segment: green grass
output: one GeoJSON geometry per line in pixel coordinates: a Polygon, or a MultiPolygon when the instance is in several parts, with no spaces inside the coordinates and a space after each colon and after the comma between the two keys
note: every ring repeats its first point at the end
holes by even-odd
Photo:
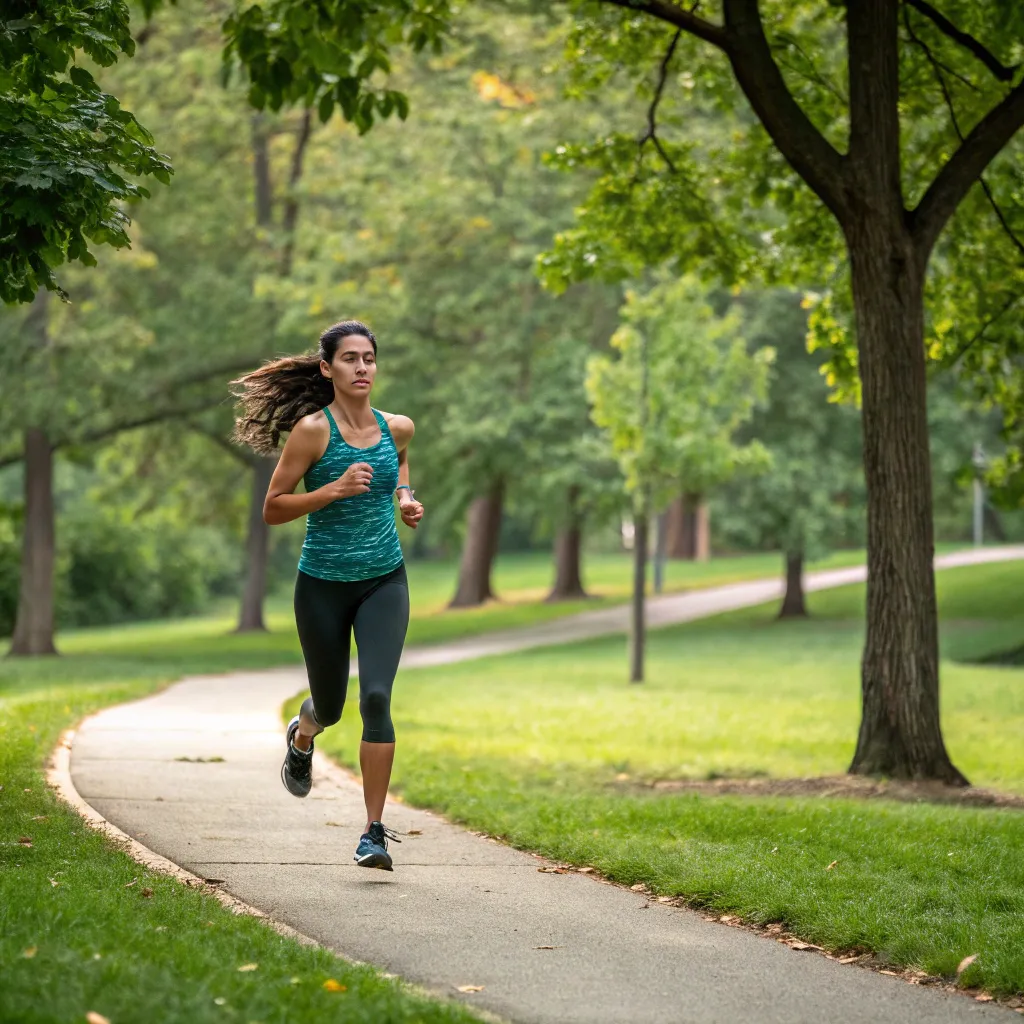
{"type": "MultiPolygon", "coordinates": [[[[638,787],[625,791],[615,776],[628,775],[631,781],[735,775],[804,776],[844,772],[852,755],[859,718],[859,655],[862,637],[863,586],[811,595],[812,621],[777,623],[773,607],[748,610],[651,634],[647,683],[627,685],[625,641],[617,638],[401,674],[393,710],[400,742],[395,782],[405,799],[554,858],[594,866],[622,883],[646,882],[658,891],[761,922],[780,921],[806,939],[833,949],[870,948],[892,962],[950,976],[964,955],[981,954],[962,980],[1000,992],[1024,991],[1024,813],[876,801],[658,795],[638,787]]],[[[1024,670],[961,663],[1024,640],[1024,563],[1005,563],[939,573],[943,652],[942,709],[945,736],[953,759],[974,783],[1024,794],[1024,670]]],[[[350,764],[357,746],[358,716],[351,715],[321,740],[322,747],[350,764]]]]}
{"type": "Polygon", "coordinates": [[[347,964],[325,951],[303,947],[250,918],[232,915],[213,898],[143,869],[90,829],[47,790],[39,768],[63,728],[101,706],[141,696],[184,669],[203,663],[186,656],[176,663],[131,666],[114,658],[8,661],[0,666],[0,979],[0,1019],[29,1022],[83,1020],[87,1011],[99,1012],[114,1022],[282,1022],[298,1020],[467,1022],[477,1019],[456,1004],[432,1002],[369,969],[347,964]],[[327,992],[322,986],[329,977],[347,987],[345,992],[327,992]],[[258,963],[257,970],[239,973],[239,965],[258,963]]]}
{"type": "MultiPolygon", "coordinates": [[[[30,1021],[81,1019],[91,1009],[113,1020],[228,1021],[307,1019],[454,1021],[474,1019],[458,1007],[425,1002],[369,970],[342,964],[329,954],[303,948],[253,921],[226,913],[214,899],[147,872],[87,828],[46,789],[40,768],[61,730],[101,707],[139,697],[183,675],[301,662],[287,595],[268,601],[269,634],[232,635],[233,607],[208,616],[63,633],[58,640],[63,658],[0,660],[0,965],[0,1018],[30,1021]],[[328,993],[321,985],[330,976],[347,986],[346,993],[328,993]],[[257,971],[238,973],[238,965],[257,962],[257,971]],[[31,848],[17,843],[22,836],[31,838],[31,848]]],[[[542,605],[550,567],[545,558],[515,556],[498,560],[496,584],[506,601],[459,613],[442,612],[455,583],[453,563],[415,563],[410,569],[413,603],[410,643],[423,643],[532,622],[592,606],[595,602],[542,605]]],[[[673,586],[694,586],[770,573],[778,569],[778,557],[757,556],[671,570],[673,586]]],[[[630,562],[625,555],[593,558],[594,587],[608,598],[625,594],[630,562]]]]}

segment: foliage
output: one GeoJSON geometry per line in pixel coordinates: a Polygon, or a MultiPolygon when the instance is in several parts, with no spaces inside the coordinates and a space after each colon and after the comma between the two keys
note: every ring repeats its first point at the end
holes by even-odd
{"type": "Polygon", "coordinates": [[[122,248],[129,244],[126,202],[150,194],[133,178],[151,176],[167,184],[170,176],[170,163],[154,149],[152,136],[114,95],[102,91],[88,68],[79,63],[79,50],[99,66],[110,66],[121,54],[132,55],[136,46],[130,35],[128,5],[122,0],[15,0],[6,4],[0,28],[0,196],[0,297],[5,303],[30,302],[40,286],[66,294],[58,284],[53,270],[67,260],[92,265],[96,262],[86,240],[122,248]]]}
{"type": "Polygon", "coordinates": [[[660,510],[683,490],[703,492],[732,475],[740,467],[755,469],[766,464],[765,450],[758,441],[737,445],[732,437],[764,396],[773,350],[764,347],[749,355],[745,341],[738,334],[740,319],[736,314],[716,317],[695,281],[684,279],[659,283],[645,293],[627,292],[621,326],[611,340],[617,357],[598,355],[590,360],[586,384],[595,423],[604,430],[624,473],[627,489],[636,496],[638,508],[660,510]]]}
{"type": "Polygon", "coordinates": [[[743,296],[744,326],[752,347],[770,346],[776,354],[771,370],[767,402],[755,410],[741,435],[762,441],[771,457],[769,468],[761,474],[740,476],[716,496],[713,518],[717,530],[731,546],[771,549],[809,558],[821,557],[831,546],[863,537],[863,474],[861,469],[859,416],[855,408],[829,402],[828,386],[821,372],[821,359],[808,354],[806,347],[807,316],[798,293],[780,290],[743,296]]]}
{"type": "Polygon", "coordinates": [[[236,62],[243,66],[250,80],[249,101],[255,108],[277,110],[287,103],[301,102],[308,107],[317,106],[321,121],[327,121],[337,105],[346,120],[354,123],[362,134],[371,128],[376,117],[386,119],[396,112],[403,121],[408,114],[409,102],[404,93],[377,84],[376,78],[391,72],[390,49],[403,45],[418,53],[428,47],[439,50],[452,12],[448,0],[381,0],[371,4],[361,0],[332,0],[314,5],[297,0],[273,0],[269,3],[249,3],[230,16],[225,23],[225,65],[228,72],[236,62]]]}

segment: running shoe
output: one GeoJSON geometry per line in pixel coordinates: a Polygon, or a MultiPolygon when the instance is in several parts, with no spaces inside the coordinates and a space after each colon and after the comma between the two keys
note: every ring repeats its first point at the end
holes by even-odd
{"type": "Polygon", "coordinates": [[[379,820],[371,823],[369,831],[361,836],[354,858],[358,866],[393,871],[392,859],[387,850],[388,841],[401,842],[393,831],[386,828],[379,820]]]}
{"type": "Polygon", "coordinates": [[[312,783],[311,764],[314,750],[312,740],[308,751],[302,751],[296,748],[293,741],[299,725],[299,717],[297,716],[290,721],[286,731],[287,752],[281,770],[281,778],[286,789],[295,797],[306,797],[310,791],[312,783]]]}

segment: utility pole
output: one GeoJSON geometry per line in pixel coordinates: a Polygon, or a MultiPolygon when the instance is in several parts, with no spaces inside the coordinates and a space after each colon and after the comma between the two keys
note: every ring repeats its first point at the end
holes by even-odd
{"type": "Polygon", "coordinates": [[[981,444],[977,442],[974,447],[972,461],[975,471],[973,483],[973,540],[975,548],[984,545],[984,487],[982,477],[987,464],[987,460],[981,444]]]}

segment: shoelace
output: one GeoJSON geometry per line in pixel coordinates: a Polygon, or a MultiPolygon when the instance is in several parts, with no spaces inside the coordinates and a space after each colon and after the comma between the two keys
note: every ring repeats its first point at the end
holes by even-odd
{"type": "Polygon", "coordinates": [[[310,777],[312,757],[303,755],[289,747],[288,758],[288,773],[295,778],[302,780],[310,777]]]}
{"type": "Polygon", "coordinates": [[[387,846],[387,840],[391,840],[400,844],[401,842],[396,833],[379,822],[371,823],[371,829],[368,834],[374,841],[380,843],[386,850],[387,846]]]}

